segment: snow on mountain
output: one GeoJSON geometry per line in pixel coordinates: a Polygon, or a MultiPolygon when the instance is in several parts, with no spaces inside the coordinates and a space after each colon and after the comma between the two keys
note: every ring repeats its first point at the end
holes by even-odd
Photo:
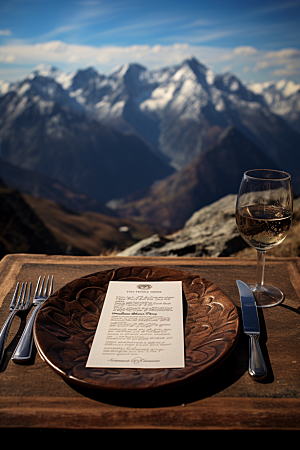
{"type": "Polygon", "coordinates": [[[281,93],[283,97],[289,97],[294,94],[298,92],[299,94],[300,90],[300,84],[297,84],[292,81],[283,79],[277,82],[272,81],[268,82],[260,83],[253,83],[248,86],[252,91],[258,94],[263,94],[268,91],[271,90],[274,92],[281,93]]]}
{"type": "Polygon", "coordinates": [[[262,95],[266,103],[272,112],[284,118],[296,131],[300,132],[300,85],[288,80],[283,79],[277,82],[253,83],[248,86],[249,89],[255,93],[262,95]]]}
{"type": "Polygon", "coordinates": [[[47,78],[52,79],[60,85],[61,85],[64,90],[68,90],[69,87],[72,82],[74,76],[75,76],[76,72],[73,72],[68,74],[57,68],[50,65],[46,66],[42,64],[35,67],[35,68],[29,75],[27,78],[30,80],[35,78],[38,77],[43,77],[47,78]]]}
{"type": "MultiPolygon", "coordinates": [[[[225,112],[228,106],[228,99],[233,103],[240,101],[255,102],[257,96],[253,92],[246,89],[237,78],[230,74],[222,76],[213,73],[195,59],[192,58],[177,66],[151,71],[137,64],[127,64],[118,67],[105,76],[90,68],[67,74],[51,66],[43,67],[37,67],[24,81],[6,87],[6,91],[17,91],[21,96],[25,81],[28,88],[30,82],[38,79],[41,83],[43,77],[49,84],[52,79],[67,93],[68,102],[72,99],[94,118],[102,122],[113,123],[122,130],[135,130],[156,147],[161,152],[169,155],[170,151],[164,151],[157,138],[153,138],[153,128],[151,124],[159,127],[159,122],[167,115],[175,116],[176,120],[202,122],[201,112],[210,105],[218,112],[225,112]],[[146,131],[150,126],[150,133],[146,131]]],[[[51,87],[54,96],[53,83],[51,87]]],[[[42,90],[45,94],[45,85],[42,90]]],[[[182,164],[190,162],[186,160],[182,164]]],[[[203,149],[199,148],[196,153],[203,149]]]]}
{"type": "Polygon", "coordinates": [[[10,91],[18,91],[22,82],[34,80],[39,77],[53,80],[62,87],[64,91],[80,105],[91,115],[101,121],[111,121],[117,118],[122,119],[127,103],[134,103],[138,112],[145,115],[160,118],[166,111],[171,109],[174,114],[180,115],[184,119],[198,120],[202,110],[210,104],[219,112],[225,112],[228,107],[228,101],[233,104],[256,108],[266,106],[273,112],[283,117],[292,125],[300,115],[300,86],[291,81],[283,80],[278,82],[254,83],[247,86],[243,85],[239,79],[230,73],[219,75],[214,73],[195,59],[191,58],[176,66],[151,71],[138,64],[127,64],[117,67],[106,75],[101,74],[92,68],[84,69],[68,74],[52,66],[39,66],[22,81],[10,84],[0,81],[0,91],[2,95],[10,91]]]}
{"type": "Polygon", "coordinates": [[[11,84],[2,80],[0,80],[0,95],[4,95],[5,94],[9,91],[10,85],[11,84]]]}
{"type": "MultiPolygon", "coordinates": [[[[15,120],[22,116],[25,111],[30,112],[34,107],[42,115],[46,114],[50,117],[52,115],[49,123],[55,122],[55,105],[60,105],[62,108],[79,112],[83,112],[83,108],[75,99],[70,96],[68,91],[64,89],[62,85],[54,79],[58,76],[62,81],[62,76],[55,69],[46,72],[52,76],[46,77],[37,71],[32,73],[25,79],[16,83],[11,84],[5,94],[3,94],[0,109],[0,114],[1,118],[0,127],[1,134],[11,126],[15,120]]],[[[53,125],[47,128],[53,130],[53,125]]],[[[59,133],[58,129],[54,131],[59,133]]]]}
{"type": "MultiPolygon", "coordinates": [[[[242,133],[279,166],[288,171],[296,171],[295,167],[300,166],[300,158],[295,150],[300,144],[300,94],[299,87],[291,82],[285,82],[246,86],[232,73],[216,74],[194,58],[190,58],[177,65],[156,70],[150,70],[138,64],[127,64],[118,67],[105,75],[98,72],[92,67],[67,74],[53,67],[37,67],[27,78],[3,88],[5,93],[0,98],[0,131],[34,104],[40,114],[48,114],[47,124],[45,129],[47,133],[60,133],[60,117],[58,111],[51,116],[51,111],[57,105],[65,111],[76,111],[89,119],[94,120],[119,132],[137,136],[160,158],[177,169],[184,167],[217,141],[219,134],[229,126],[233,126],[242,133]]],[[[300,168],[296,175],[300,182],[300,168]]]]}

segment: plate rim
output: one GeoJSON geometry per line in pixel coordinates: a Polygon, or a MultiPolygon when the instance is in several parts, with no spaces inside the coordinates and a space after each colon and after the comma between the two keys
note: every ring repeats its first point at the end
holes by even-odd
{"type": "MultiPolygon", "coordinates": [[[[40,308],[35,319],[33,330],[34,341],[39,355],[53,370],[67,382],[75,385],[79,387],[100,391],[111,392],[139,392],[164,389],[185,384],[203,376],[216,368],[225,361],[232,352],[236,346],[240,333],[240,322],[237,307],[228,295],[214,283],[198,274],[184,270],[166,266],[148,265],[136,265],[134,266],[120,266],[113,268],[94,272],[74,279],[62,286],[47,299],[40,308]],[[231,344],[218,358],[199,370],[194,370],[190,373],[186,375],[180,380],[174,380],[161,386],[129,386],[120,388],[96,384],[91,381],[73,376],[65,373],[64,370],[56,366],[42,349],[40,344],[36,327],[43,310],[49,303],[54,295],[62,289],[79,280],[85,279],[103,273],[115,272],[121,269],[161,269],[170,270],[174,272],[186,274],[192,277],[200,278],[212,286],[216,287],[226,298],[231,303],[236,315],[235,321],[236,327],[236,332],[231,344]]],[[[186,368],[147,369],[139,368],[139,372],[181,371],[186,368]]],[[[86,368],[87,371],[106,370],[103,368],[86,368]]],[[[125,369],[121,368],[117,370],[135,371],[137,369],[125,369]]]]}

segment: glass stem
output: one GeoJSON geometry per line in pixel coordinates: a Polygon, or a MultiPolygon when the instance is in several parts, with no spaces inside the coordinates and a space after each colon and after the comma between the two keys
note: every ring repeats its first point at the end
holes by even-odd
{"type": "Polygon", "coordinates": [[[264,284],[264,279],[265,263],[265,259],[266,251],[261,250],[257,250],[257,284],[263,286],[264,284]]]}

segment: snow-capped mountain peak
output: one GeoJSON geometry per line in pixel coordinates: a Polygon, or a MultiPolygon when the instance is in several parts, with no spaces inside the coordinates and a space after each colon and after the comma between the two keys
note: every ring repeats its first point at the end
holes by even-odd
{"type": "Polygon", "coordinates": [[[254,83],[249,85],[248,88],[255,93],[259,94],[263,97],[266,104],[272,112],[281,116],[298,132],[300,132],[300,84],[297,84],[292,81],[283,79],[277,82],[254,83]]]}
{"type": "Polygon", "coordinates": [[[147,70],[145,67],[139,64],[135,63],[124,63],[126,64],[117,66],[110,71],[108,72],[107,76],[110,77],[117,77],[121,78],[125,76],[128,72],[139,72],[147,70]]]}
{"type": "Polygon", "coordinates": [[[74,75],[74,72],[69,74],[67,74],[61,70],[55,67],[50,65],[46,66],[42,64],[40,65],[39,65],[30,73],[28,77],[29,79],[33,79],[37,76],[45,77],[46,78],[50,78],[54,80],[59,84],[65,89],[69,89],[68,88],[72,79],[74,75]]]}
{"type": "Polygon", "coordinates": [[[268,91],[272,91],[275,93],[281,93],[283,97],[287,98],[295,94],[300,92],[300,84],[297,84],[290,80],[283,79],[277,82],[273,81],[258,83],[253,83],[248,86],[252,91],[258,94],[263,94],[268,91]]]}
{"type": "Polygon", "coordinates": [[[28,78],[30,79],[34,77],[38,74],[41,76],[52,78],[54,78],[58,75],[62,73],[62,71],[53,66],[50,65],[46,66],[42,64],[36,66],[33,70],[29,75],[28,78]]]}
{"type": "MultiPolygon", "coordinates": [[[[233,73],[216,74],[192,57],[175,66],[152,70],[135,63],[125,64],[104,75],[91,67],[67,74],[54,67],[49,66],[38,67],[25,79],[6,88],[6,92],[15,92],[17,96],[11,100],[10,110],[20,111],[34,103],[39,106],[40,111],[52,112],[50,106],[57,104],[66,109],[79,111],[88,117],[111,126],[120,131],[133,133],[141,137],[158,153],[168,158],[173,166],[182,167],[214,143],[222,129],[232,125],[239,129],[263,148],[267,148],[273,141],[272,148],[281,148],[280,137],[276,138],[275,124],[279,120],[274,114],[280,115],[296,130],[300,130],[300,86],[284,80],[280,82],[261,85],[246,86],[233,73]],[[266,138],[267,130],[272,130],[271,135],[266,138]]],[[[278,123],[278,127],[282,127],[282,122],[278,123]]]]}

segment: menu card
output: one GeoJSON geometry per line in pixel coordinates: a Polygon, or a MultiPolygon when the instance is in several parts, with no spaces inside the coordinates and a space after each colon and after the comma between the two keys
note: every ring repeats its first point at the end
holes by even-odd
{"type": "Polygon", "coordinates": [[[182,302],[182,281],[145,282],[119,281],[110,281],[105,300],[87,362],[86,367],[117,368],[181,368],[185,366],[184,351],[184,332],[182,302]]]}

